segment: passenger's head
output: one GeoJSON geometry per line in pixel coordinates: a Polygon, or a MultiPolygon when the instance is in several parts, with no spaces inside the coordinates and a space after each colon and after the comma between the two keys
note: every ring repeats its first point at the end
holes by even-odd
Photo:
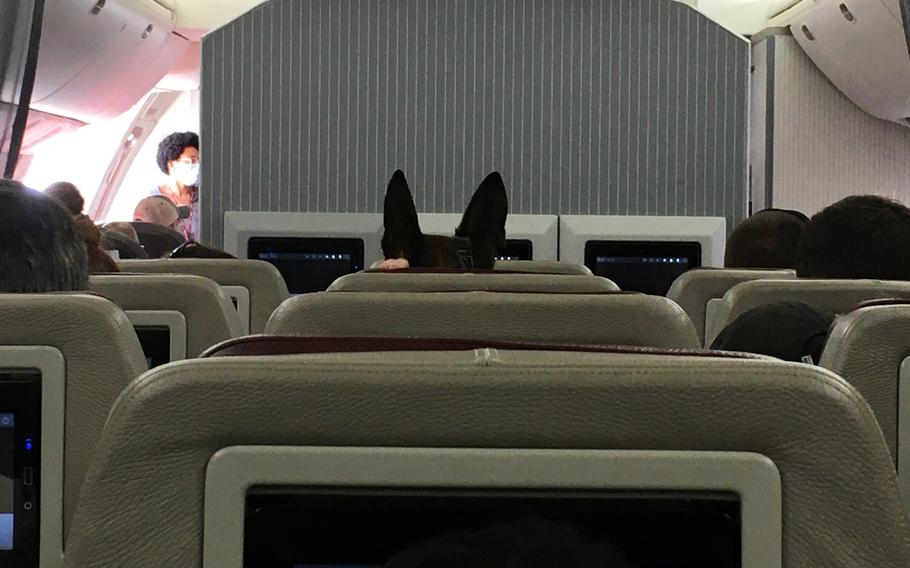
{"type": "Polygon", "coordinates": [[[139,237],[133,225],[127,222],[112,222],[104,225],[104,230],[111,231],[118,233],[124,237],[136,243],[139,243],[139,237]]]}
{"type": "Polygon", "coordinates": [[[77,215],[82,213],[84,208],[84,200],[78,188],[72,183],[61,181],[52,184],[45,189],[44,193],[49,196],[59,201],[69,210],[72,215],[77,215]]]}
{"type": "Polygon", "coordinates": [[[194,187],[198,186],[200,157],[199,148],[199,136],[192,132],[180,132],[169,135],[159,144],[157,156],[157,163],[160,169],[172,179],[187,187],[194,187]]]}
{"type": "Polygon", "coordinates": [[[738,225],[731,234],[727,241],[724,264],[728,268],[787,269],[795,268],[798,244],[803,231],[809,220],[805,215],[797,211],[776,209],[766,209],[755,214],[738,225]]]}
{"type": "Polygon", "coordinates": [[[800,302],[777,302],[756,307],[744,313],[728,325],[712,343],[711,348],[717,350],[743,352],[771,356],[788,361],[818,363],[827,340],[829,329],[835,318],[833,313],[825,312],[800,302]]]}
{"type": "Polygon", "coordinates": [[[140,243],[138,235],[135,229],[130,223],[109,223],[102,228],[101,244],[103,249],[110,251],[117,251],[120,260],[135,259],[148,259],[148,254],[140,243]]]}
{"type": "Polygon", "coordinates": [[[163,258],[180,246],[186,243],[186,238],[180,233],[170,228],[158,224],[141,222],[138,221],[133,223],[141,244],[149,258],[163,258]]]}
{"type": "Polygon", "coordinates": [[[526,518],[507,524],[495,526],[474,532],[453,532],[419,544],[400,553],[386,563],[385,568],[622,568],[629,566],[608,542],[589,543],[570,527],[537,518],[526,518]]]}
{"type": "Polygon", "coordinates": [[[397,170],[389,182],[384,203],[384,232],[382,243],[384,256],[393,262],[383,264],[384,269],[394,262],[402,262],[402,267],[469,267],[492,269],[497,251],[502,249],[506,243],[505,225],[508,212],[508,199],[502,177],[496,172],[489,174],[476,190],[453,237],[422,234],[412,195],[403,172],[397,170]]]}
{"type": "Polygon", "coordinates": [[[138,204],[134,212],[134,220],[164,226],[173,229],[177,224],[180,217],[177,207],[166,197],[158,195],[143,198],[138,204]]]}
{"type": "Polygon", "coordinates": [[[87,254],[89,273],[92,274],[119,272],[119,268],[114,260],[102,249],[102,232],[87,215],[80,214],[73,217],[77,230],[85,243],[87,254]]]}
{"type": "Polygon", "coordinates": [[[796,270],[799,277],[862,279],[910,280],[910,209],[894,200],[871,195],[847,197],[814,215],[805,230],[798,249],[796,270]]]}
{"type": "Polygon", "coordinates": [[[187,258],[210,259],[236,259],[237,257],[223,251],[202,245],[196,242],[189,242],[180,246],[168,255],[169,258],[187,258]]]}
{"type": "Polygon", "coordinates": [[[18,183],[0,179],[0,293],[35,293],[86,290],[88,282],[86,247],[76,228],[69,212],[57,201],[45,195],[25,188],[18,183]]]}

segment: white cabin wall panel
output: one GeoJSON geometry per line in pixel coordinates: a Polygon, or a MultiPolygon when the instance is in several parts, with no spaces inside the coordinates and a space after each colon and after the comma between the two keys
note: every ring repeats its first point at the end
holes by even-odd
{"type": "Polygon", "coordinates": [[[151,0],[109,0],[97,14],[92,13],[97,0],[68,0],[49,5],[45,15],[35,88],[32,106],[44,112],[74,118],[86,122],[118,116],[130,108],[160,80],[181,57],[189,46],[188,41],[172,33],[174,29],[173,13],[151,0]]]}
{"type": "Polygon", "coordinates": [[[834,87],[809,58],[791,36],[775,36],[775,69],[773,169],[773,203],[775,207],[793,208],[811,214],[844,197],[855,194],[872,193],[894,197],[910,204],[910,129],[871,116],[858,107],[834,87]]]}
{"type": "Polygon", "coordinates": [[[884,0],[871,0],[842,2],[838,0],[823,0],[794,20],[790,27],[796,40],[817,66],[839,89],[865,111],[884,119],[901,122],[910,117],[910,59],[902,20],[884,0]]]}

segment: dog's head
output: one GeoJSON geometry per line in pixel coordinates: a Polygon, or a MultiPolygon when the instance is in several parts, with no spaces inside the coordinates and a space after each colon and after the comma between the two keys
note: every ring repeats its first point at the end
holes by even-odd
{"type": "Polygon", "coordinates": [[[385,259],[406,258],[412,267],[459,267],[492,269],[497,251],[503,249],[506,243],[505,223],[508,211],[508,201],[503,180],[499,173],[494,172],[487,176],[476,190],[453,237],[423,234],[419,226],[418,218],[412,195],[403,173],[398,169],[390,180],[384,202],[384,235],[381,243],[385,259]]]}

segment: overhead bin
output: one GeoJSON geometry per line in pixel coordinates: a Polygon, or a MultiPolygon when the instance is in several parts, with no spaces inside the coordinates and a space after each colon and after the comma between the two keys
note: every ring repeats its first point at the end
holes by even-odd
{"type": "Polygon", "coordinates": [[[878,117],[910,126],[910,53],[900,4],[901,0],[806,0],[800,5],[812,5],[805,10],[793,10],[794,16],[787,23],[798,43],[833,84],[863,110],[878,117]]]}
{"type": "Polygon", "coordinates": [[[164,77],[189,47],[190,42],[175,33],[175,13],[153,0],[50,0],[46,6],[41,47],[32,107],[41,111],[91,122],[120,115],[132,106],[164,77]]]}

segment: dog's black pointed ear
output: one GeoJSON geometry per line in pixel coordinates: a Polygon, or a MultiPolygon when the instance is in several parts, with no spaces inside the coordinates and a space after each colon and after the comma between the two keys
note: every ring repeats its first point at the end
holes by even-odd
{"type": "Polygon", "coordinates": [[[508,198],[503,180],[499,172],[493,172],[486,177],[475,192],[456,231],[456,236],[471,239],[475,265],[479,268],[492,268],[496,252],[504,248],[506,244],[506,233],[505,226],[508,213],[508,198]]]}
{"type": "Polygon", "coordinates": [[[412,262],[419,256],[422,237],[414,201],[404,174],[400,169],[393,174],[388,186],[384,201],[384,234],[382,240],[382,247],[385,258],[406,258],[412,262]]]}

